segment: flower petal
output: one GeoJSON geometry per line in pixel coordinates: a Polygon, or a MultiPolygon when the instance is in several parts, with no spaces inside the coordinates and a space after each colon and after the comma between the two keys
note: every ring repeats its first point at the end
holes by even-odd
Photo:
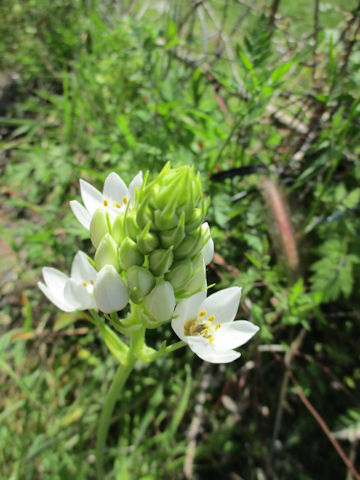
{"type": "Polygon", "coordinates": [[[84,310],[91,308],[96,308],[92,297],[85,286],[80,282],[73,279],[69,279],[65,285],[64,291],[64,295],[66,302],[70,303],[76,307],[75,309],[84,310]]]}
{"type": "Polygon", "coordinates": [[[50,267],[44,267],[42,270],[43,277],[46,285],[49,289],[51,291],[57,294],[63,291],[65,284],[69,277],[62,272],[54,268],[50,267]]]}
{"type": "Polygon", "coordinates": [[[113,200],[117,202],[122,206],[123,201],[123,197],[128,197],[129,193],[128,189],[126,185],[119,175],[112,171],[107,177],[104,183],[103,193],[106,198],[113,200]]]}
{"type": "Polygon", "coordinates": [[[73,305],[72,305],[65,301],[66,300],[63,298],[63,294],[62,290],[61,293],[51,290],[43,283],[42,282],[38,282],[38,286],[44,295],[55,305],[60,309],[66,312],[71,312],[76,310],[77,308],[73,305]]]}
{"type": "Polygon", "coordinates": [[[206,299],[200,309],[205,309],[208,314],[215,316],[215,322],[226,323],[233,321],[237,312],[239,305],[241,293],[241,288],[237,287],[232,287],[220,291],[215,293],[211,295],[206,299]]]}
{"type": "Polygon", "coordinates": [[[221,351],[228,350],[239,347],[249,341],[255,334],[259,329],[257,326],[250,322],[246,321],[237,321],[234,322],[222,324],[220,329],[216,330],[213,346],[214,350],[221,351]]]}
{"type": "Polygon", "coordinates": [[[187,336],[185,339],[184,332],[184,325],[187,320],[194,318],[196,318],[200,310],[200,306],[204,301],[206,297],[206,291],[202,291],[194,295],[179,302],[175,309],[174,316],[171,325],[174,331],[178,337],[182,340],[187,342],[187,336]]]}
{"type": "Polygon", "coordinates": [[[88,231],[90,227],[91,215],[88,210],[77,201],[76,200],[72,200],[71,202],[70,200],[70,206],[75,216],[82,226],[83,225],[88,231]]]}
{"type": "Polygon", "coordinates": [[[106,265],[99,272],[96,279],[94,289],[94,294],[97,306],[102,311],[106,313],[111,313],[122,309],[127,305],[129,298],[128,290],[124,281],[112,265],[106,265]]]}
{"type": "Polygon", "coordinates": [[[89,212],[91,216],[92,216],[96,209],[101,205],[103,205],[103,195],[94,187],[84,180],[80,179],[80,186],[81,196],[83,200],[84,204],[86,208],[89,212]]]}
{"type": "Polygon", "coordinates": [[[72,265],[71,270],[71,278],[81,282],[86,281],[84,282],[90,283],[91,280],[95,281],[97,273],[93,266],[90,264],[88,256],[84,252],[80,251],[75,255],[72,265]]]}
{"type": "Polygon", "coordinates": [[[190,337],[189,346],[197,356],[203,360],[212,363],[228,363],[233,361],[239,358],[241,354],[233,350],[219,351],[214,350],[211,344],[206,344],[203,342],[199,342],[197,338],[190,337]]]}
{"type": "Polygon", "coordinates": [[[138,189],[139,191],[143,182],[143,178],[142,171],[139,171],[138,173],[133,179],[129,185],[129,193],[131,201],[130,203],[132,203],[135,199],[135,190],[138,189]]]}

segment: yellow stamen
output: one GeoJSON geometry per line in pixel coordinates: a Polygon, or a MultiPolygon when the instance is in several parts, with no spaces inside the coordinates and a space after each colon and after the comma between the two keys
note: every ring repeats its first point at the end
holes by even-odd
{"type": "Polygon", "coordinates": [[[200,310],[199,317],[204,317],[206,315],[206,311],[205,310],[202,310],[201,312],[200,310]]]}
{"type": "Polygon", "coordinates": [[[94,282],[91,278],[90,282],[93,286],[94,284],[94,282]]]}
{"type": "Polygon", "coordinates": [[[214,315],[210,315],[208,318],[208,321],[213,322],[215,320],[215,316],[214,315]]]}
{"type": "Polygon", "coordinates": [[[108,206],[108,201],[106,200],[104,200],[103,203],[105,207],[108,206]]]}
{"type": "Polygon", "coordinates": [[[214,341],[214,338],[211,334],[211,336],[209,336],[208,340],[211,345],[214,341]]]}
{"type": "Polygon", "coordinates": [[[215,330],[218,330],[221,326],[220,322],[219,324],[218,322],[215,326],[215,330]]]}
{"type": "Polygon", "coordinates": [[[85,281],[81,283],[84,285],[82,286],[87,287],[87,283],[85,281]]]}
{"type": "Polygon", "coordinates": [[[118,202],[114,201],[113,204],[113,206],[117,208],[121,208],[121,206],[118,202]]]}
{"type": "Polygon", "coordinates": [[[122,198],[124,204],[126,205],[127,203],[127,197],[124,196],[123,199],[122,198]]]}

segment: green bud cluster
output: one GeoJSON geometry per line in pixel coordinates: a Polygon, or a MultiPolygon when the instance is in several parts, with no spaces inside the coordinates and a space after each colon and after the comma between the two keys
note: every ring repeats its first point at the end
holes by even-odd
{"type": "Polygon", "coordinates": [[[168,163],[152,182],[145,181],[136,195],[133,205],[121,212],[112,222],[105,208],[99,207],[94,214],[90,226],[91,240],[96,249],[94,265],[98,271],[105,265],[112,265],[126,281],[130,298],[133,303],[143,304],[149,324],[170,320],[175,303],[180,299],[191,295],[204,288],[206,280],[204,259],[201,252],[209,238],[209,230],[202,228],[208,205],[203,196],[199,175],[195,174],[193,168],[184,166],[172,169],[168,163]],[[166,297],[168,301],[163,305],[161,299],[166,297]]]}

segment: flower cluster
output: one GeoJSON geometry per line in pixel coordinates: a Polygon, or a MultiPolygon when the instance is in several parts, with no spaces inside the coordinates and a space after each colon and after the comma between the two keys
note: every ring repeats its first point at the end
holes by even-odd
{"type": "Polygon", "coordinates": [[[92,260],[83,252],[76,253],[69,276],[53,268],[45,267],[43,271],[44,282],[39,282],[40,289],[56,306],[67,312],[79,310],[101,311],[114,322],[114,314],[130,304],[130,312],[125,319],[116,319],[117,330],[125,333],[130,329],[140,325],[146,328],[154,328],[170,320],[174,332],[201,358],[212,363],[224,363],[232,361],[241,355],[233,350],[248,341],[259,329],[251,323],[244,321],[233,321],[237,312],[240,300],[241,289],[235,286],[207,297],[206,266],[212,259],[214,251],[209,225],[204,222],[208,204],[203,195],[199,176],[188,166],[172,168],[167,163],[158,176],[151,181],[139,171],[128,187],[116,173],[112,173],[105,179],[103,194],[85,181],[80,180],[81,197],[84,205],[74,200],[69,203],[78,221],[89,231],[91,241],[96,251],[92,260]]]}

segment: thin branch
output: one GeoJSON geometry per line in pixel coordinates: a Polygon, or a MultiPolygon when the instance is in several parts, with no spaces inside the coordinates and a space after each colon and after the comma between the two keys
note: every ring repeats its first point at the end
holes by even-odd
{"type": "Polygon", "coordinates": [[[273,0],[270,8],[270,12],[268,22],[268,30],[270,37],[273,33],[275,24],[275,18],[279,7],[280,1],[281,0],[273,0]]]}

